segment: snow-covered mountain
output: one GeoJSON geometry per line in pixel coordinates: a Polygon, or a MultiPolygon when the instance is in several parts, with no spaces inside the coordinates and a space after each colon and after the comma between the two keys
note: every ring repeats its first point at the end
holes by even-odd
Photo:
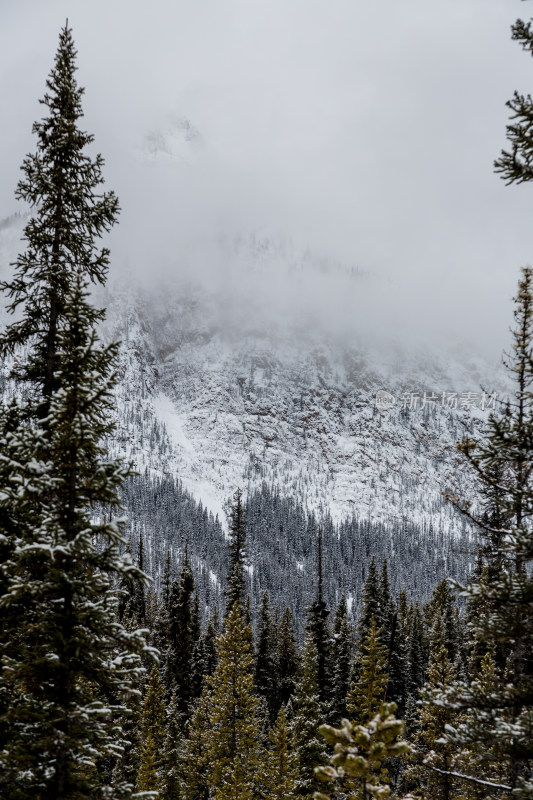
{"type": "MultiPolygon", "coordinates": [[[[119,389],[119,444],[139,466],[178,474],[186,487],[212,511],[221,514],[224,503],[237,486],[250,490],[266,480],[314,511],[329,512],[337,519],[353,515],[385,522],[395,520],[428,521],[451,530],[458,522],[441,492],[462,486],[468,492],[468,480],[464,482],[455,445],[460,438],[479,429],[496,392],[501,397],[501,378],[480,358],[464,352],[444,355],[426,350],[409,351],[398,346],[347,341],[323,328],[301,326],[301,320],[269,317],[242,296],[225,308],[216,288],[168,283],[163,289],[110,290],[108,335],[121,339],[122,380],[119,389]],[[377,405],[376,394],[386,391],[385,407],[377,405]]],[[[256,246],[240,243],[238,258],[248,258],[250,270],[258,269],[256,246]]],[[[275,261],[280,261],[279,248],[275,248],[275,261]]],[[[354,283],[365,278],[354,273],[354,283]]]]}
{"type": "MultiPolygon", "coordinates": [[[[223,506],[238,485],[245,490],[256,488],[266,481],[318,513],[328,512],[337,520],[353,515],[378,521],[432,522],[437,529],[453,530],[459,523],[441,492],[458,485],[469,491],[454,444],[480,427],[492,392],[502,393],[500,380],[482,359],[464,352],[446,353],[370,338],[339,323],[320,294],[323,287],[340,284],[340,295],[358,291],[370,278],[362,272],[296,252],[286,243],[251,237],[237,241],[217,243],[207,250],[216,267],[224,253],[225,273],[217,278],[205,268],[199,280],[185,263],[180,277],[160,279],[156,287],[116,278],[103,299],[109,309],[104,336],[121,340],[120,381],[117,391],[117,435],[111,447],[132,459],[139,469],[178,476],[193,495],[223,520],[223,506]],[[384,407],[377,405],[376,394],[387,391],[384,407]],[[326,324],[317,311],[326,307],[326,324]]],[[[4,264],[20,233],[20,218],[3,223],[0,246],[4,264]]]]}

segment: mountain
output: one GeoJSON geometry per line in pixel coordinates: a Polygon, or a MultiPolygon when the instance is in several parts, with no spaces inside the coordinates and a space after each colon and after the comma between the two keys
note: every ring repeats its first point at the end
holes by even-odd
{"type": "MultiPolygon", "coordinates": [[[[157,578],[169,544],[178,560],[185,538],[197,537],[197,570],[205,576],[202,593],[208,602],[209,585],[219,594],[222,578],[225,505],[238,485],[254,500],[256,513],[251,545],[258,566],[256,593],[269,586],[267,553],[276,558],[258,517],[279,518],[266,507],[290,500],[293,506],[281,514],[288,520],[284,534],[287,563],[276,579],[280,590],[289,573],[313,572],[313,542],[308,540],[320,519],[329,530],[332,543],[343,524],[352,524],[350,536],[374,534],[365,551],[393,557],[403,536],[417,542],[425,534],[428,547],[419,557],[421,569],[438,539],[443,560],[434,570],[435,580],[451,571],[444,555],[469,532],[442,494],[446,491],[472,491],[455,446],[460,437],[478,432],[486,416],[480,384],[486,387],[488,397],[505,389],[497,372],[473,353],[412,347],[362,331],[345,312],[334,313],[346,296],[365,292],[374,279],[360,270],[300,252],[288,243],[254,236],[212,242],[185,253],[178,277],[160,276],[154,284],[116,276],[100,298],[108,310],[103,336],[121,341],[116,434],[109,447],[132,460],[143,479],[144,505],[137,502],[130,486],[128,500],[133,536],[143,535],[148,541],[148,564],[157,578]],[[154,506],[150,487],[156,486],[168,509],[172,494],[189,511],[186,519],[154,506]],[[295,529],[310,529],[298,538],[295,529]]],[[[22,221],[15,217],[0,225],[0,254],[4,260],[14,248],[22,221]]],[[[334,581],[333,591],[350,590],[350,574],[335,555],[330,569],[345,576],[334,581]]],[[[457,576],[467,568],[468,557],[454,566],[457,576]]],[[[352,584],[364,581],[364,567],[352,584]]],[[[351,560],[363,558],[361,547],[351,560]]],[[[304,591],[297,606],[305,607],[304,591]]]]}

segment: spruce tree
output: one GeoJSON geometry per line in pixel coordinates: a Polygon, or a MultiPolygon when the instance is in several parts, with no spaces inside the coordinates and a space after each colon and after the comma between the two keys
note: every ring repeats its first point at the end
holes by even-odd
{"type": "Polygon", "coordinates": [[[318,730],[319,726],[326,715],[326,706],[321,702],[318,681],[318,656],[313,637],[309,632],[305,638],[302,660],[302,675],[297,685],[291,702],[290,727],[295,754],[297,774],[296,789],[297,794],[304,797],[312,797],[313,791],[319,788],[314,772],[314,767],[320,764],[325,764],[327,759],[325,743],[318,730]]]}
{"type": "Polygon", "coordinates": [[[297,796],[296,791],[297,770],[290,731],[284,706],[282,706],[275,723],[272,727],[269,736],[269,748],[263,755],[263,763],[261,771],[261,785],[260,796],[266,800],[296,800],[297,796]]]}
{"type": "Polygon", "coordinates": [[[209,783],[214,788],[216,800],[251,800],[256,796],[257,776],[259,761],[259,733],[257,715],[260,701],[254,693],[252,668],[253,662],[250,644],[250,631],[244,622],[241,608],[237,600],[226,619],[224,633],[218,640],[219,659],[214,673],[210,680],[210,709],[209,713],[210,733],[206,743],[210,766],[209,783]]]}
{"type": "Polygon", "coordinates": [[[424,798],[429,797],[439,800],[451,800],[457,796],[456,781],[451,774],[457,765],[456,758],[456,749],[443,739],[447,725],[454,722],[454,712],[440,707],[433,702],[441,692],[449,688],[457,675],[450,660],[445,644],[441,643],[433,652],[428,669],[428,679],[421,693],[424,703],[419,719],[418,732],[412,741],[414,748],[411,758],[415,763],[407,771],[405,780],[411,788],[414,783],[415,792],[424,798]]]}
{"type": "MultiPolygon", "coordinates": [[[[316,767],[316,777],[323,783],[334,782],[340,785],[341,790],[352,800],[384,800],[391,796],[390,780],[384,765],[385,760],[406,755],[410,749],[408,743],[400,739],[403,733],[403,722],[395,717],[396,707],[394,703],[383,703],[374,717],[364,725],[357,725],[344,718],[339,729],[329,725],[322,725],[319,730],[328,743],[335,748],[330,760],[330,765],[316,767]]],[[[327,795],[317,791],[314,796],[315,800],[330,800],[327,795]]]]}
{"type": "Polygon", "coordinates": [[[145,694],[140,722],[140,728],[141,742],[139,756],[139,765],[137,785],[140,791],[158,791],[163,783],[163,776],[162,772],[166,731],[166,712],[164,700],[164,691],[160,676],[158,667],[154,666],[150,675],[145,694]]]}
{"type": "Polygon", "coordinates": [[[358,622],[357,629],[359,642],[362,642],[366,637],[370,628],[372,616],[376,621],[380,619],[380,583],[376,561],[374,557],[371,558],[369,568],[363,591],[363,597],[362,610],[358,622]]]}
{"type": "MultiPolygon", "coordinates": [[[[111,460],[101,442],[110,435],[117,347],[100,344],[95,328],[104,315],[88,302],[90,281],[105,282],[109,251],[97,248],[97,238],[114,223],[119,204],[113,194],[100,194],[102,158],[91,159],[84,151],[93,138],[78,129],[82,92],[75,80],[75,52],[70,29],[65,25],[43,103],[49,115],[33,127],[38,139],[36,154],[26,158],[17,194],[35,209],[24,231],[27,249],[16,261],[14,281],[3,286],[19,319],[8,327],[0,342],[2,354],[18,352],[13,376],[27,385],[17,436],[8,435],[8,410],[2,409],[3,454],[8,454],[0,496],[2,535],[9,541],[9,559],[2,565],[3,593],[0,603],[8,619],[17,613],[17,633],[3,645],[0,684],[0,735],[4,738],[0,755],[0,793],[3,797],[90,798],[109,797],[109,762],[120,754],[125,741],[116,715],[134,698],[145,644],[141,634],[126,631],[117,620],[118,606],[114,586],[127,575],[143,578],[127,556],[119,556],[124,540],[120,524],[112,518],[119,509],[119,493],[127,471],[119,461],[111,460]]],[[[115,797],[128,797],[134,787],[118,780],[113,789],[115,797]]]]}
{"type": "MultiPolygon", "coordinates": [[[[530,94],[526,96],[516,91],[511,99],[506,103],[511,112],[511,121],[507,128],[507,137],[510,144],[510,150],[502,150],[500,158],[495,161],[495,169],[508,184],[514,183],[518,184],[533,180],[533,100],[530,94]]],[[[520,43],[523,49],[533,55],[533,20],[526,22],[519,19],[512,27],[512,38],[520,43]]]]}
{"type": "Polygon", "coordinates": [[[281,617],[278,629],[277,642],[277,653],[276,657],[277,669],[277,688],[278,702],[282,705],[287,705],[293,694],[299,671],[299,657],[292,613],[289,608],[286,608],[281,617]]]}
{"type": "Polygon", "coordinates": [[[332,683],[331,678],[331,637],[328,624],[329,611],[323,596],[322,534],[319,527],[317,539],[317,592],[315,600],[308,609],[306,630],[310,633],[313,639],[317,654],[317,677],[320,700],[323,704],[331,702],[332,683]]]}
{"type": "Polygon", "coordinates": [[[346,706],[349,716],[358,724],[364,724],[374,716],[383,701],[388,681],[388,675],[386,671],[387,661],[387,649],[381,644],[380,637],[381,629],[377,629],[374,617],[371,617],[370,628],[366,638],[362,644],[359,662],[359,674],[353,683],[346,699],[346,706]]]}
{"type": "Polygon", "coordinates": [[[277,692],[276,659],[273,623],[269,600],[268,592],[264,592],[259,612],[259,617],[257,629],[257,646],[255,662],[254,681],[256,691],[260,697],[264,698],[271,723],[275,720],[277,709],[277,692]]]}
{"type": "Polygon", "coordinates": [[[95,137],[79,129],[79,121],[83,115],[81,101],[84,91],[76,82],[76,52],[71,31],[67,23],[61,32],[54,66],[46,83],[47,90],[41,102],[48,114],[32,128],[38,139],[36,152],[27,156],[22,165],[23,177],[17,187],[16,196],[34,210],[23,232],[28,249],[16,259],[14,280],[0,284],[10,299],[9,311],[23,310],[22,316],[10,325],[0,339],[0,350],[4,355],[31,344],[27,359],[19,360],[12,376],[38,388],[35,394],[38,415],[43,419],[47,416],[52,393],[60,388],[61,380],[58,374],[58,339],[61,323],[66,313],[66,300],[76,276],[80,274],[83,281],[104,283],[108,271],[109,249],[97,247],[98,238],[115,224],[118,212],[118,200],[112,192],[101,192],[103,159],[99,154],[93,158],[87,152],[95,137]]]}
{"type": "Polygon", "coordinates": [[[194,695],[193,676],[193,666],[194,652],[198,634],[198,626],[195,616],[195,586],[193,573],[189,562],[187,548],[179,578],[172,583],[170,590],[168,617],[168,645],[166,679],[167,688],[176,687],[180,711],[184,714],[188,713],[189,705],[194,695]]]}
{"type": "Polygon", "coordinates": [[[438,702],[444,707],[463,710],[468,719],[447,735],[456,747],[482,747],[496,753],[505,778],[501,783],[518,798],[533,797],[533,603],[533,578],[531,567],[533,556],[533,307],[533,269],[524,268],[515,302],[515,327],[513,331],[513,352],[505,365],[514,379],[513,396],[500,412],[490,416],[482,441],[465,440],[460,447],[481,486],[491,487],[498,472],[505,474],[505,482],[497,485],[498,493],[492,492],[493,501],[500,505],[505,528],[495,529],[482,511],[479,515],[466,503],[455,497],[454,502],[476,525],[482,539],[498,549],[499,570],[495,580],[474,582],[461,591],[467,600],[480,604],[485,613],[470,618],[470,638],[487,646],[489,652],[503,646],[508,653],[505,677],[496,690],[486,690],[475,677],[471,682],[461,681],[441,693],[438,702]]]}
{"type": "Polygon", "coordinates": [[[229,561],[227,582],[225,591],[226,607],[226,615],[232,611],[233,605],[237,602],[243,611],[245,605],[246,585],[244,570],[246,559],[246,514],[241,491],[238,487],[234,495],[229,515],[229,543],[228,547],[229,561]]]}
{"type": "Polygon", "coordinates": [[[184,740],[183,733],[183,719],[179,709],[178,700],[174,691],[167,709],[165,738],[162,762],[161,789],[160,795],[162,800],[182,800],[182,789],[181,778],[182,756],[184,740]]]}
{"type": "Polygon", "coordinates": [[[352,651],[352,633],[348,616],[346,599],[343,593],[336,611],[333,627],[332,667],[333,679],[333,713],[338,721],[346,716],[346,698],[350,688],[352,651]]]}
{"type": "Polygon", "coordinates": [[[210,705],[211,693],[208,686],[204,686],[202,693],[192,715],[185,727],[185,738],[180,763],[180,784],[183,800],[208,800],[212,795],[210,789],[210,760],[209,743],[212,732],[210,717],[210,705]]]}

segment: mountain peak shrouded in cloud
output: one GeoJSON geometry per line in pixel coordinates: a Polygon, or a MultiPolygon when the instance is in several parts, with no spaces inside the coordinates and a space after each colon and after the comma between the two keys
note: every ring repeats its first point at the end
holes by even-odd
{"type": "Polygon", "coordinates": [[[162,159],[167,162],[178,161],[190,161],[197,156],[203,145],[203,141],[200,131],[186,117],[179,115],[172,115],[160,128],[152,128],[143,135],[140,149],[143,156],[153,159],[162,159]]]}

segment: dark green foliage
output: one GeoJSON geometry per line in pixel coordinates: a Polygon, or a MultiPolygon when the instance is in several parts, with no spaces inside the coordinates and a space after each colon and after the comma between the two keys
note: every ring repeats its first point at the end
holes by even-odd
{"type": "Polygon", "coordinates": [[[245,605],[246,585],[244,574],[244,568],[246,561],[246,514],[242,499],[242,491],[238,488],[233,497],[233,502],[230,508],[229,521],[229,558],[228,575],[225,592],[226,604],[226,614],[228,614],[236,602],[243,610],[245,605]]]}
{"type": "Polygon", "coordinates": [[[278,702],[282,705],[287,705],[293,694],[299,671],[299,658],[292,614],[289,608],[286,608],[281,617],[278,628],[277,639],[277,688],[278,702]]]}
{"type": "MultiPolygon", "coordinates": [[[[3,286],[21,315],[6,331],[0,342],[3,354],[20,349],[14,376],[28,383],[17,435],[8,433],[11,411],[2,411],[4,467],[0,518],[10,547],[10,559],[2,565],[4,614],[18,617],[15,637],[9,627],[3,647],[0,683],[0,735],[4,738],[0,761],[0,793],[2,797],[93,798],[107,796],[112,762],[120,754],[124,740],[117,712],[132,701],[141,671],[142,635],[126,631],[117,621],[118,604],[113,587],[128,576],[142,577],[129,558],[118,555],[125,541],[114,517],[119,511],[119,493],[127,471],[120,462],[110,459],[101,441],[111,433],[117,347],[101,345],[95,331],[104,314],[88,302],[90,282],[105,280],[109,253],[97,248],[97,237],[114,223],[118,204],[113,195],[97,194],[101,179],[102,158],[92,159],[83,151],[93,138],[77,129],[82,91],[75,82],[75,52],[70,29],[64,27],[44,102],[49,115],[33,127],[38,139],[36,154],[25,159],[18,196],[32,204],[35,213],[25,228],[26,251],[16,260],[14,281],[3,286]]],[[[115,797],[128,797],[132,787],[117,779],[114,789],[115,797]]]]}
{"type": "Polygon", "coordinates": [[[268,714],[271,722],[276,719],[278,705],[277,690],[276,657],[274,635],[275,634],[268,594],[266,591],[262,600],[257,627],[257,639],[254,678],[254,683],[257,694],[264,699],[268,710],[268,714]]]}
{"type": "Polygon", "coordinates": [[[533,461],[531,456],[533,433],[533,269],[524,268],[515,302],[512,356],[507,359],[506,366],[514,381],[513,395],[500,413],[491,415],[482,441],[464,440],[460,447],[481,486],[488,488],[491,503],[499,505],[501,512],[499,518],[506,522],[503,529],[494,529],[491,520],[495,519],[493,507],[490,515],[473,513],[469,504],[457,498],[455,502],[463,512],[477,523],[482,540],[498,550],[490,561],[496,568],[489,581],[482,579],[472,582],[463,592],[470,606],[483,611],[479,614],[470,614],[470,640],[485,646],[488,657],[504,648],[508,655],[503,678],[495,690],[492,681],[484,686],[476,674],[471,682],[461,681],[441,692],[438,702],[450,709],[462,709],[468,712],[468,720],[449,736],[454,745],[493,751],[505,779],[503,783],[512,788],[515,797],[528,798],[533,795],[533,578],[531,570],[533,559],[533,461]],[[506,480],[496,484],[496,492],[490,490],[502,474],[506,480]]]}
{"type": "Polygon", "coordinates": [[[105,283],[110,251],[97,246],[98,238],[116,222],[119,202],[113,193],[98,193],[103,181],[101,170],[104,162],[100,155],[93,158],[86,152],[94,137],[78,128],[78,123],[83,115],[81,101],[84,91],[76,82],[76,53],[70,29],[66,26],[61,32],[54,66],[47,81],[47,92],[41,102],[49,114],[33,125],[33,133],[37,135],[36,153],[27,156],[22,166],[23,174],[15,195],[36,210],[23,231],[27,249],[16,259],[14,280],[1,285],[10,299],[9,310],[24,309],[21,318],[9,326],[0,340],[0,349],[5,354],[31,342],[29,355],[14,371],[14,376],[39,388],[36,397],[39,416],[45,418],[51,396],[61,385],[58,374],[58,338],[62,319],[66,312],[66,299],[76,275],[80,274],[87,281],[105,283]]]}
{"type": "Polygon", "coordinates": [[[332,709],[332,715],[335,720],[339,721],[346,716],[346,697],[350,687],[351,679],[353,636],[350,622],[348,618],[346,599],[342,594],[334,619],[333,630],[332,663],[333,686],[332,709]]]}
{"type": "Polygon", "coordinates": [[[188,713],[190,703],[195,695],[194,677],[194,657],[199,635],[199,625],[196,605],[194,576],[189,562],[187,548],[179,578],[173,582],[170,588],[170,593],[168,615],[168,648],[165,680],[168,688],[176,687],[179,711],[184,715],[188,713]]]}
{"type": "MultiPolygon", "coordinates": [[[[510,150],[503,150],[499,158],[495,162],[495,169],[508,184],[515,183],[519,184],[533,180],[533,101],[530,95],[523,95],[516,90],[512,98],[506,103],[511,112],[511,121],[507,128],[507,136],[510,146],[510,150]]],[[[532,21],[526,22],[518,19],[512,27],[512,38],[520,43],[523,49],[533,55],[533,36],[532,21]]]]}
{"type": "Polygon", "coordinates": [[[316,598],[308,610],[306,630],[312,637],[317,652],[317,679],[320,702],[325,703],[330,702],[332,690],[331,679],[331,648],[332,642],[328,624],[329,611],[323,598],[322,545],[322,534],[319,528],[317,540],[317,589],[316,598]]]}
{"type": "Polygon", "coordinates": [[[327,755],[324,741],[320,735],[318,729],[325,716],[325,707],[320,698],[318,679],[318,656],[313,636],[309,633],[306,638],[302,658],[302,673],[290,705],[290,729],[293,742],[298,776],[295,788],[297,794],[306,797],[311,796],[313,791],[319,788],[314,772],[315,766],[326,763],[327,755]]]}

